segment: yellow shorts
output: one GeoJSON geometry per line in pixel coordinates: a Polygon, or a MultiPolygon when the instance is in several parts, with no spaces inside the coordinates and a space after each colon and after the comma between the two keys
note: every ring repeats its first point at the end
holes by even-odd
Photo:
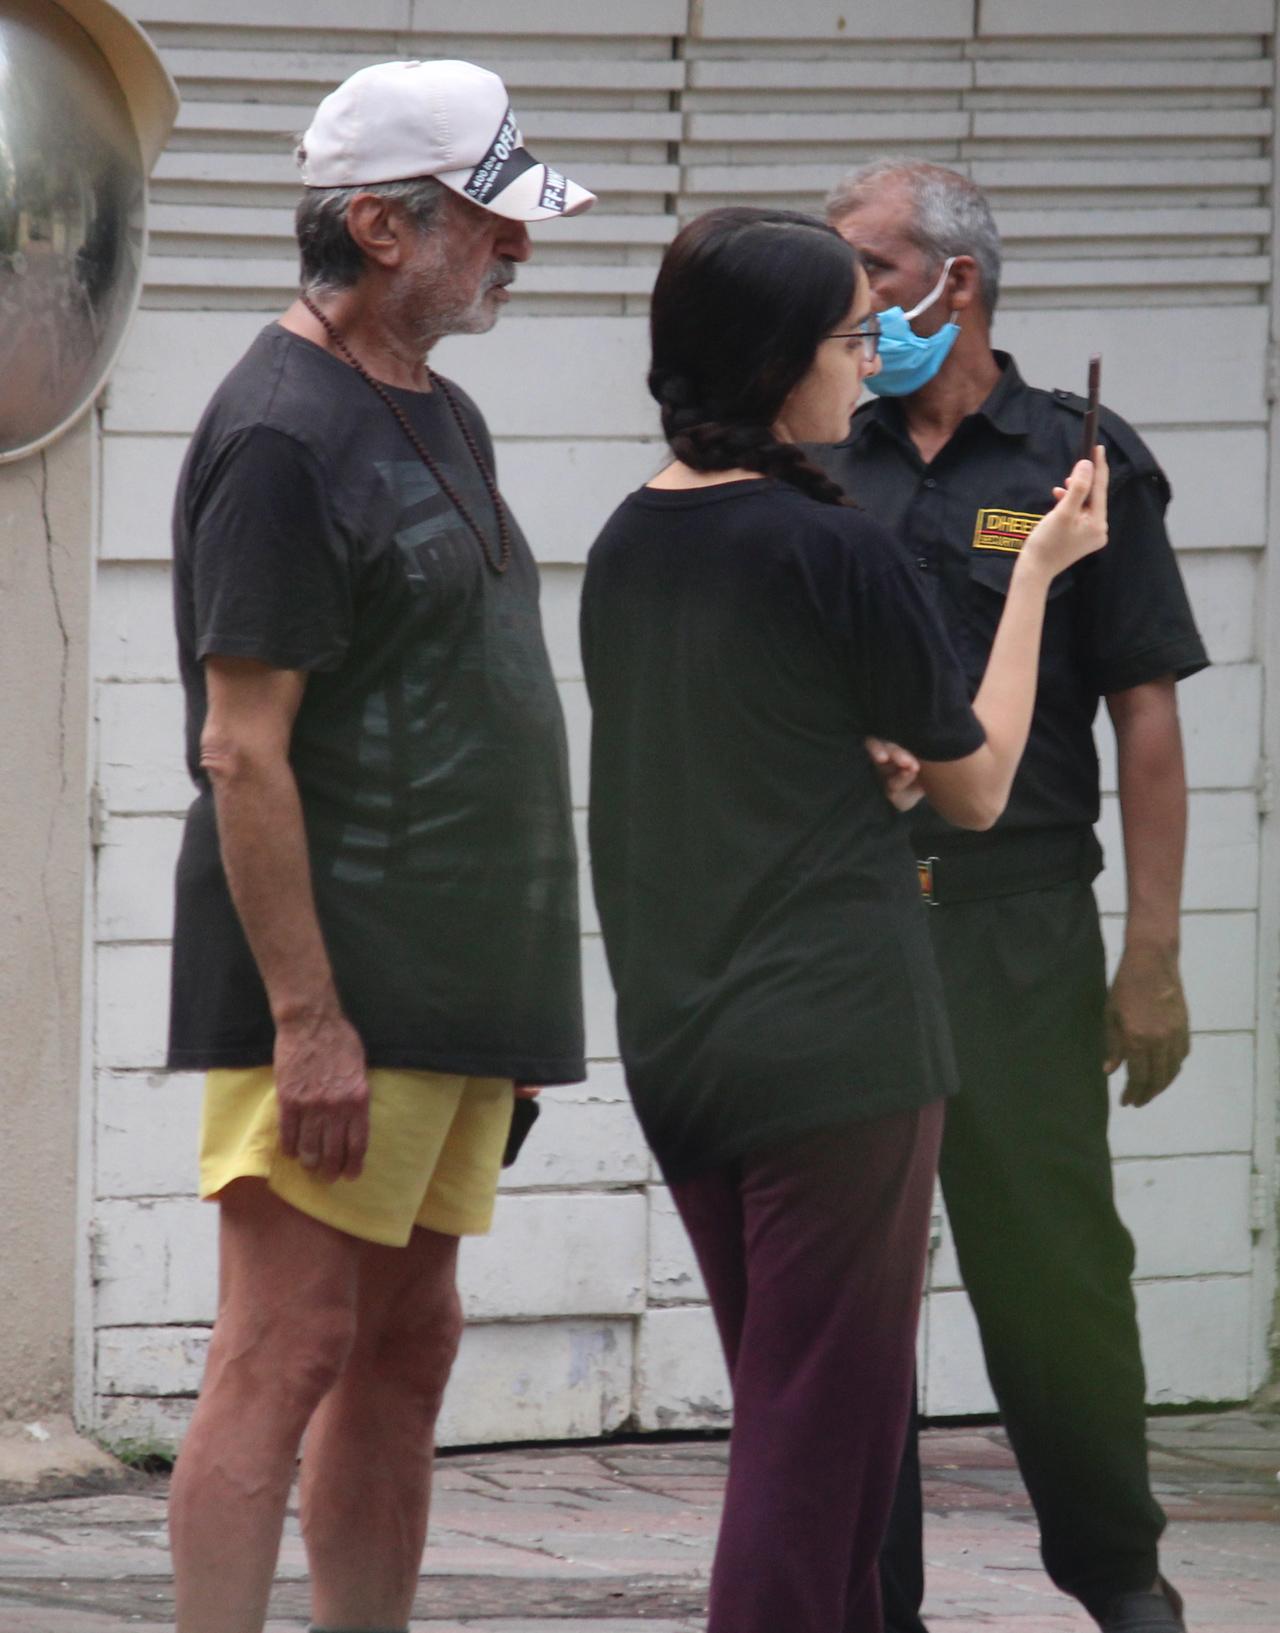
{"type": "Polygon", "coordinates": [[[347,1233],[382,1245],[405,1246],[415,1224],[446,1235],[480,1235],[490,1229],[502,1157],[512,1116],[513,1086],[510,1080],[459,1076],[420,1071],[370,1069],[370,1139],[364,1167],[358,1179],[325,1181],[279,1150],[278,1108],[272,1069],[211,1070],[206,1077],[200,1145],[200,1197],[211,1200],[238,1177],[264,1177],[274,1193],[302,1212],[347,1233]]]}

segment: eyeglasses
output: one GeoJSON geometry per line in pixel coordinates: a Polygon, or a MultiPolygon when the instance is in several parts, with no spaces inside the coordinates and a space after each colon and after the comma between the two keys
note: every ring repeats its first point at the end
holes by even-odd
{"type": "Polygon", "coordinates": [[[878,317],[872,315],[854,330],[835,333],[823,338],[829,339],[838,338],[855,338],[863,340],[864,359],[868,362],[874,361],[878,353],[881,334],[881,327],[878,317]]]}

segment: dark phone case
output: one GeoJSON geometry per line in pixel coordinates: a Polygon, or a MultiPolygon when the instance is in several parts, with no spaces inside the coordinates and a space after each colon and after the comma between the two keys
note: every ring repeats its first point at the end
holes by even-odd
{"type": "Polygon", "coordinates": [[[1082,435],[1080,458],[1091,460],[1098,436],[1098,417],[1100,385],[1101,354],[1090,357],[1086,398],[1086,412],[1082,435]]]}
{"type": "Polygon", "coordinates": [[[507,1167],[514,1163],[529,1133],[540,1114],[540,1105],[536,1099],[517,1097],[514,1102],[513,1113],[508,1137],[502,1159],[502,1166],[507,1167]]]}

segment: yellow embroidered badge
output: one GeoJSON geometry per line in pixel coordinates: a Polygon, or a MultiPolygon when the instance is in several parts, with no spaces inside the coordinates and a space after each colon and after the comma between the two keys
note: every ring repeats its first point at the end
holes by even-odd
{"type": "Polygon", "coordinates": [[[1042,518],[1040,514],[1014,512],[999,508],[983,508],[978,511],[972,546],[974,550],[990,550],[1008,553],[1018,553],[1029,533],[1042,518]]]}

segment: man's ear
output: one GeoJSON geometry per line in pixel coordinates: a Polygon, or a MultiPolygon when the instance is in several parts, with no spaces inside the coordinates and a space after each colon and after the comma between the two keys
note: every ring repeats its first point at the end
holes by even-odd
{"type": "Polygon", "coordinates": [[[948,286],[943,303],[956,312],[982,308],[981,278],[976,260],[967,254],[956,257],[950,270],[948,286]]]}
{"type": "Polygon", "coordinates": [[[381,267],[392,269],[400,265],[404,257],[411,231],[411,225],[405,211],[392,202],[372,193],[360,193],[352,200],[347,209],[346,220],[348,231],[364,256],[381,267]]]}

